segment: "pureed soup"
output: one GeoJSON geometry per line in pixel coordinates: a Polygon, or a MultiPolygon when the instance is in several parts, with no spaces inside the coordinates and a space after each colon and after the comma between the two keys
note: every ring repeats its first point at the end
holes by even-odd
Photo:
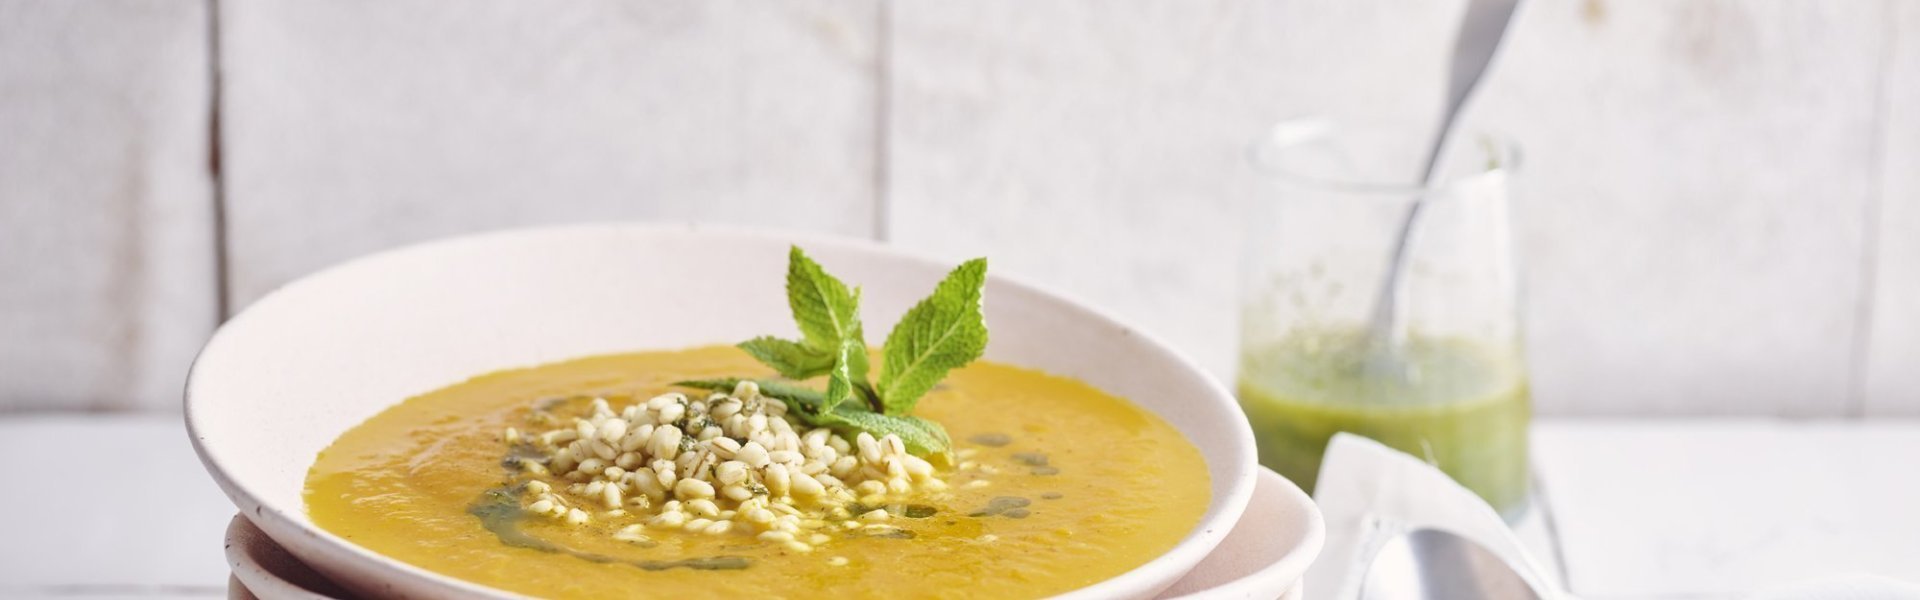
{"type": "MultiPolygon", "coordinates": [[[[722,450],[766,435],[738,435],[725,424],[744,407],[780,405],[744,394],[708,394],[670,385],[679,380],[766,373],[735,347],[709,347],[690,350],[609,355],[489,374],[405,401],[349,431],[321,454],[308,477],[307,500],[315,524],[373,551],[438,573],[520,593],[546,597],[694,596],[895,598],[900,597],[1032,598],[1064,592],[1119,575],[1171,549],[1198,522],[1209,500],[1209,478],[1200,453],[1176,429],[1130,403],[1072,379],[981,361],[954,372],[921,402],[915,414],[944,424],[954,440],[954,466],[904,461],[885,441],[815,434],[784,416],[765,418],[767,430],[797,432],[799,452],[722,450]],[[726,429],[720,437],[672,442],[675,462],[723,470],[713,481],[741,483],[749,493],[743,502],[703,484],[662,483],[661,473],[620,451],[604,468],[626,471],[616,493],[586,489],[604,478],[565,477],[548,448],[580,441],[580,423],[596,424],[596,441],[617,421],[621,440],[660,416],[650,400],[663,397],[671,420],[726,429]],[[792,478],[823,456],[838,464],[818,473],[844,481],[892,481],[890,475],[837,467],[879,453],[881,465],[900,464],[911,489],[904,493],[867,483],[851,485],[844,494],[802,492],[792,478]],[[777,464],[789,477],[783,484],[768,476],[777,464]],[[630,485],[644,471],[652,484],[630,485]]],[[[656,438],[649,434],[634,454],[645,455],[656,438]]]]}

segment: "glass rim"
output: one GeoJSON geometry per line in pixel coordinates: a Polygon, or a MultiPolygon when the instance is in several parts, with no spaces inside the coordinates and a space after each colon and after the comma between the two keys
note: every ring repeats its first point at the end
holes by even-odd
{"type": "Polygon", "coordinates": [[[1322,117],[1305,117],[1275,121],[1261,137],[1248,146],[1246,153],[1248,162],[1259,175],[1314,189],[1360,195],[1382,195],[1414,198],[1439,195],[1489,177],[1517,172],[1523,167],[1523,154],[1510,136],[1484,130],[1456,131],[1449,147],[1457,146],[1462,133],[1489,148],[1488,154],[1493,164],[1488,168],[1441,179],[1430,183],[1413,183],[1349,180],[1316,175],[1278,166],[1270,157],[1308,140],[1336,136],[1340,127],[1348,122],[1322,117]],[[1291,126],[1296,130],[1284,133],[1287,140],[1275,139],[1283,136],[1283,129],[1291,126]]]}

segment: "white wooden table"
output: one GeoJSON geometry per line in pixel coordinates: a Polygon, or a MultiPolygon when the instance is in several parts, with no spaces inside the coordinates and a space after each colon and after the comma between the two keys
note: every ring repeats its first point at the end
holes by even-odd
{"type": "MultiPolygon", "coordinates": [[[[1562,563],[1573,590],[1588,599],[1704,599],[1734,597],[1788,583],[1843,573],[1869,573],[1920,582],[1920,438],[1920,421],[1619,420],[1557,419],[1538,423],[1535,436],[1544,507],[1522,530],[1546,561],[1562,563]]],[[[11,491],[0,495],[0,511],[10,523],[0,538],[0,598],[223,597],[227,575],[219,539],[233,510],[198,464],[175,415],[117,416],[49,416],[0,417],[0,456],[13,458],[11,491]]]]}

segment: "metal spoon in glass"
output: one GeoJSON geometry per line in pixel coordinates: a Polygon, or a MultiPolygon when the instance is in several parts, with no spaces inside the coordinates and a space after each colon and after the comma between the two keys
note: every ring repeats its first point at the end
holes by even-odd
{"type": "Polygon", "coordinates": [[[1383,544],[1367,569],[1358,594],[1358,600],[1540,600],[1542,595],[1528,584],[1509,564],[1474,541],[1443,530],[1422,528],[1399,535],[1383,544]]]}
{"type": "MultiPolygon", "coordinates": [[[[1436,167],[1461,108],[1482,77],[1503,36],[1519,0],[1470,0],[1462,21],[1452,57],[1447,100],[1438,131],[1428,152],[1420,180],[1425,188],[1432,185],[1436,167]]],[[[1369,333],[1372,361],[1377,366],[1396,364],[1406,336],[1404,318],[1404,276],[1410,239],[1424,203],[1424,198],[1415,198],[1402,221],[1374,307],[1369,333]]]]}

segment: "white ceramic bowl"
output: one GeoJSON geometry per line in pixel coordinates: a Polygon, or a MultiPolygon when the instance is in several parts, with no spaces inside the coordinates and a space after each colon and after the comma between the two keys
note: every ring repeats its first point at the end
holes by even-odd
{"type": "MultiPolygon", "coordinates": [[[[312,525],[302,499],[305,475],[317,453],[346,430],[405,398],[491,371],[602,353],[729,343],[760,334],[792,331],[782,286],[788,244],[799,244],[834,273],[863,288],[863,317],[872,323],[892,323],[958,260],[930,260],[869,243],[801,235],[694,226],[586,225],[476,235],[417,245],[361,258],[301,279],[265,297],[219,329],[196,360],[186,388],[186,417],[194,445],[214,478],[245,515],[295,556],[348,589],[374,597],[513,597],[505,592],[436,574],[373,553],[312,525]]],[[[1249,426],[1222,385],[1164,345],[1092,309],[994,274],[986,290],[986,314],[993,335],[986,358],[1077,378],[1152,410],[1185,434],[1203,453],[1212,479],[1212,499],[1201,521],[1174,549],[1135,570],[1062,596],[1076,598],[1148,598],[1177,580],[1220,542],[1241,515],[1254,488],[1255,452],[1249,426]]]]}

